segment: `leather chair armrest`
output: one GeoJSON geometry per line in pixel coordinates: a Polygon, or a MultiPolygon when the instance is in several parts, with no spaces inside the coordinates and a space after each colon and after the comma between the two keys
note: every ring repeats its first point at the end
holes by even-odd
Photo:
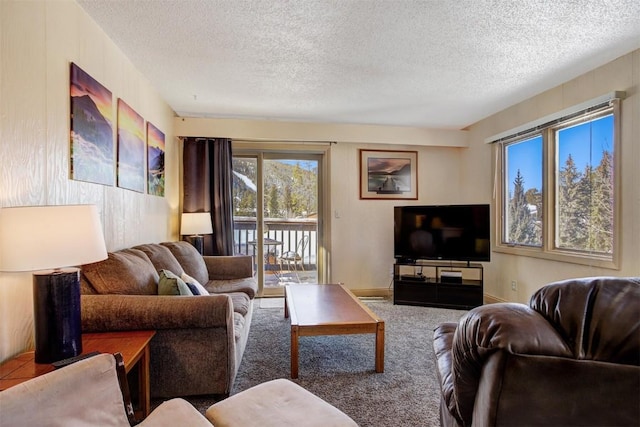
{"type": "Polygon", "coordinates": [[[452,350],[452,367],[454,387],[454,396],[458,414],[463,425],[471,425],[475,399],[484,363],[494,352],[503,351],[515,354],[524,354],[566,357],[573,357],[570,347],[553,327],[543,316],[524,304],[510,303],[501,303],[481,306],[469,311],[460,321],[454,335],[452,350]]]}
{"type": "Polygon", "coordinates": [[[434,330],[433,347],[436,361],[437,375],[439,382],[442,397],[442,401],[446,406],[449,412],[453,415],[457,412],[453,390],[452,361],[452,348],[454,335],[457,328],[458,323],[442,323],[434,330]]]}

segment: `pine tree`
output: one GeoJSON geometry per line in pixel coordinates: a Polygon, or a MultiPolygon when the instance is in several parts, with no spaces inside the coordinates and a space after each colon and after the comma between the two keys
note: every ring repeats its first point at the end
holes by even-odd
{"type": "Polygon", "coordinates": [[[592,175],[592,195],[589,212],[591,221],[588,249],[603,253],[613,253],[613,220],[614,216],[613,201],[614,194],[613,177],[613,157],[611,153],[605,150],[599,165],[594,171],[592,175]]]}
{"type": "Polygon", "coordinates": [[[276,218],[280,217],[279,205],[278,200],[278,193],[276,185],[272,184],[269,189],[268,196],[267,194],[268,202],[267,204],[268,208],[268,213],[271,218],[276,218]]]}
{"type": "Polygon", "coordinates": [[[557,195],[558,227],[558,241],[557,243],[559,247],[580,249],[585,247],[586,243],[588,226],[588,221],[584,214],[584,207],[587,202],[585,197],[588,193],[588,181],[583,180],[583,175],[579,172],[571,155],[570,154],[565,162],[564,167],[560,169],[558,176],[557,195]]]}
{"type": "Polygon", "coordinates": [[[528,245],[539,245],[540,241],[536,239],[536,231],[535,218],[531,213],[525,195],[524,184],[524,180],[518,168],[516,177],[514,181],[514,191],[509,203],[509,242],[512,243],[528,245]]]}

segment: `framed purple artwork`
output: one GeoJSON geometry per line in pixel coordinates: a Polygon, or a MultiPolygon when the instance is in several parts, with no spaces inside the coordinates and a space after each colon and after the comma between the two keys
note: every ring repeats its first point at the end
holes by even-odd
{"type": "Polygon", "coordinates": [[[114,184],[114,157],[112,93],[75,64],[70,63],[70,177],[74,180],[96,183],[110,186],[114,184]]]}
{"type": "Polygon", "coordinates": [[[118,99],[118,137],[117,160],[117,186],[123,188],[139,192],[144,192],[145,188],[145,136],[144,119],[127,104],[122,99],[118,99]]]}

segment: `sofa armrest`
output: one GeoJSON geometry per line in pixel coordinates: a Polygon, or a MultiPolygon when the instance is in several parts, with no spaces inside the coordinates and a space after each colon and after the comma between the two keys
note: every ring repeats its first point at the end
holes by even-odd
{"type": "Polygon", "coordinates": [[[526,305],[514,303],[500,303],[481,306],[469,311],[460,321],[454,335],[452,346],[452,369],[454,385],[454,395],[457,413],[462,425],[471,425],[474,404],[483,367],[487,359],[495,352],[502,351],[514,354],[542,355],[572,358],[572,353],[570,348],[560,335],[544,317],[526,305]]]}
{"type": "Polygon", "coordinates": [[[172,427],[176,426],[203,427],[212,427],[211,423],[186,400],[179,398],[175,398],[164,402],[157,407],[146,419],[137,425],[139,427],[172,427]]]}
{"type": "Polygon", "coordinates": [[[81,295],[82,328],[86,332],[98,332],[118,330],[150,330],[211,328],[216,327],[227,328],[229,324],[233,324],[233,309],[231,299],[228,295],[188,296],[110,295],[81,295]]]}
{"type": "Polygon", "coordinates": [[[208,271],[210,280],[227,280],[253,277],[253,258],[248,255],[236,255],[232,256],[203,256],[208,271]]]}

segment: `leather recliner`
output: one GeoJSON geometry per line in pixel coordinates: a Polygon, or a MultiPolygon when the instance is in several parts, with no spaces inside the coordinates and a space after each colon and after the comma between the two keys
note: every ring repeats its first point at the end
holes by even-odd
{"type": "Polygon", "coordinates": [[[506,425],[529,426],[537,425],[554,426],[640,426],[640,278],[599,277],[561,281],[544,286],[532,296],[528,305],[516,303],[502,303],[480,306],[466,313],[458,323],[439,324],[434,333],[434,348],[441,391],[440,421],[442,426],[495,426],[506,425]]]}

